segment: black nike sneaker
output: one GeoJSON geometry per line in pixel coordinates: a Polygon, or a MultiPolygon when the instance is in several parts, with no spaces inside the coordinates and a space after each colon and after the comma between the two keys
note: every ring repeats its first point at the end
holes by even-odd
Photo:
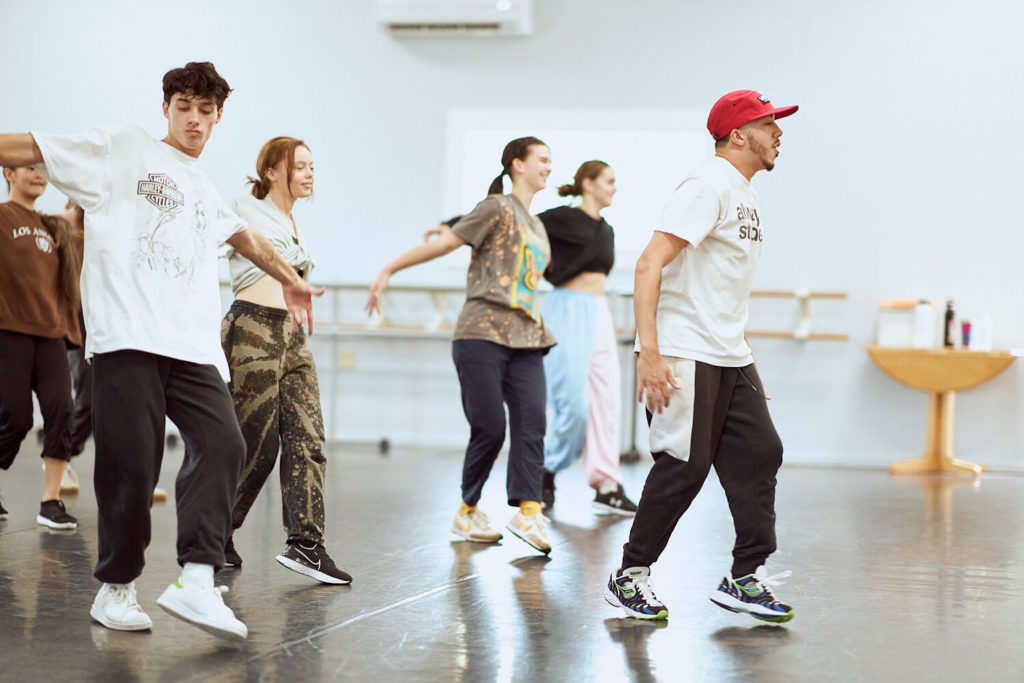
{"type": "Polygon", "coordinates": [[[288,544],[284,552],[274,558],[282,565],[291,570],[328,584],[349,584],[353,580],[350,575],[336,567],[323,545],[296,542],[288,544]]]}

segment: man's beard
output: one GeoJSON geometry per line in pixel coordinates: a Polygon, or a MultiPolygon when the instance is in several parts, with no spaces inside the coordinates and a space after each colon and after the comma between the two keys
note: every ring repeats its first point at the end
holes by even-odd
{"type": "Polygon", "coordinates": [[[750,143],[751,151],[757,155],[761,159],[763,167],[765,170],[770,172],[774,167],[774,159],[771,158],[770,153],[772,148],[762,145],[755,139],[751,136],[750,143]]]}

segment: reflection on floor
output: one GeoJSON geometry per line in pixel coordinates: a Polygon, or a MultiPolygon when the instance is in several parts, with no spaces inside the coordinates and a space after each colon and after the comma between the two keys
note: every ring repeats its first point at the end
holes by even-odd
{"type": "MultiPolygon", "coordinates": [[[[626,519],[594,516],[579,464],[559,477],[550,559],[539,555],[514,537],[492,547],[458,541],[447,531],[458,501],[460,454],[393,449],[386,457],[366,449],[333,446],[328,475],[328,548],[339,565],[355,577],[351,587],[322,586],[284,569],[272,559],[283,545],[279,491],[266,490],[235,539],[244,567],[217,575],[231,590],[226,599],[250,628],[250,639],[241,645],[230,645],[165,615],[153,601],[178,572],[174,561],[175,513],[173,500],[153,508],[154,536],[139,587],[140,601],[155,623],[151,633],[113,632],[89,620],[88,609],[98,585],[90,574],[96,555],[96,515],[90,451],[74,462],[84,484],[81,495],[67,497],[68,508],[82,521],[77,533],[50,533],[34,524],[42,482],[37,447],[27,442],[10,472],[0,472],[0,492],[11,517],[0,525],[0,680],[103,680],[644,681],[839,681],[1024,680],[1024,652],[1018,635],[1024,607],[1024,556],[1024,477],[894,478],[881,471],[787,468],[781,471],[777,509],[780,550],[768,565],[771,573],[789,568],[794,574],[777,593],[796,608],[796,619],[784,626],[767,625],[717,608],[706,599],[729,565],[732,529],[723,495],[712,477],[652,573],[658,595],[672,610],[669,622],[649,623],[625,619],[601,599],[608,571],[616,564],[631,523],[626,519]]],[[[494,472],[482,505],[495,524],[503,524],[512,511],[504,505],[503,459],[494,472]]],[[[626,491],[638,497],[649,463],[626,467],[626,491]]],[[[160,484],[171,490],[181,451],[169,450],[160,484]]]]}

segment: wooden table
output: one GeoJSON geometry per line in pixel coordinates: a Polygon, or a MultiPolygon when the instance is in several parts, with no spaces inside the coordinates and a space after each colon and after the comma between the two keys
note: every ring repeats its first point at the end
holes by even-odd
{"type": "Polygon", "coordinates": [[[922,457],[898,461],[890,465],[890,473],[901,474],[947,472],[976,474],[985,471],[985,466],[957,459],[953,453],[954,393],[975,387],[995,378],[1012,363],[1015,356],[1007,352],[972,351],[940,348],[928,349],[867,346],[866,350],[876,364],[889,376],[907,386],[929,392],[929,405],[926,449],[922,457]]]}

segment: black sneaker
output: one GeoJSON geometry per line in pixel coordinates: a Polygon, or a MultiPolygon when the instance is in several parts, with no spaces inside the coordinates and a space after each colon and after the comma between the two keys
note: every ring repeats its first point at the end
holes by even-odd
{"type": "Polygon", "coordinates": [[[36,520],[38,524],[54,529],[76,529],[78,525],[77,519],[69,514],[67,512],[63,502],[59,500],[51,500],[42,502],[40,506],[40,512],[36,520]]]}
{"type": "Polygon", "coordinates": [[[597,492],[594,500],[592,506],[596,512],[615,514],[625,516],[635,516],[638,507],[626,496],[622,485],[619,483],[615,490],[605,493],[597,492]]]}
{"type": "Polygon", "coordinates": [[[306,545],[300,542],[288,544],[284,552],[274,558],[282,565],[296,572],[310,577],[324,583],[333,584],[349,584],[353,580],[350,575],[336,567],[323,545],[317,544],[306,545]]]}
{"type": "Polygon", "coordinates": [[[0,520],[4,520],[8,519],[8,511],[4,508],[2,503],[2,499],[0,499],[0,520]]]}
{"type": "Polygon", "coordinates": [[[236,550],[233,544],[233,537],[229,537],[224,551],[225,559],[224,568],[237,568],[242,566],[242,559],[236,550]]]}
{"type": "Polygon", "coordinates": [[[541,499],[542,507],[548,508],[554,505],[555,499],[555,485],[554,483],[555,473],[545,470],[543,472],[543,478],[541,494],[541,499]]]}

